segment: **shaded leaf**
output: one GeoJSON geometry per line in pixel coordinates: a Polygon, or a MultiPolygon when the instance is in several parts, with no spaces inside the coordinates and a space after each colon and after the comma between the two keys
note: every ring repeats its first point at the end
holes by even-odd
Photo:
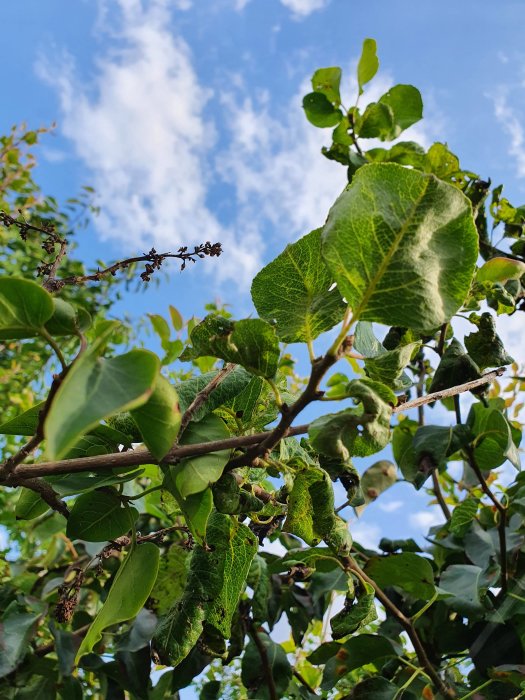
{"type": "Polygon", "coordinates": [[[359,587],[359,591],[356,597],[347,595],[343,609],[333,617],[330,621],[333,639],[338,639],[354,632],[378,618],[374,602],[375,593],[373,587],[365,581],[359,587]]]}
{"type": "Polygon", "coordinates": [[[128,532],[139,515],[137,509],[130,507],[124,507],[117,491],[112,487],[103,489],[92,491],[77,498],[71,510],[66,532],[68,537],[72,539],[81,539],[91,542],[102,542],[114,539],[128,532]]]}
{"type": "Polygon", "coordinates": [[[41,615],[20,610],[19,606],[13,601],[4,612],[1,618],[0,631],[0,648],[2,652],[0,655],[0,679],[12,672],[20,663],[28,650],[28,645],[30,640],[33,636],[36,625],[41,615]]]}
{"type": "MultiPolygon", "coordinates": [[[[242,661],[241,674],[242,681],[248,692],[248,698],[254,698],[258,700],[272,700],[267,685],[264,668],[262,667],[260,653],[252,639],[246,647],[242,661]]],[[[292,670],[286,654],[282,647],[274,642],[264,630],[260,629],[256,632],[261,645],[265,648],[270,672],[273,678],[276,692],[278,697],[286,697],[286,692],[292,677],[292,670]]]]}
{"type": "Polygon", "coordinates": [[[59,298],[55,297],[53,300],[54,306],[53,314],[45,325],[46,330],[53,336],[73,335],[86,330],[91,324],[91,318],[88,312],[81,307],[76,307],[69,303],[59,298]]]}
{"type": "Polygon", "coordinates": [[[430,387],[429,392],[435,392],[443,390],[477,379],[481,376],[478,365],[473,360],[465,351],[461,344],[455,337],[451,342],[445,351],[436,370],[430,387]]]}
{"type": "Polygon", "coordinates": [[[481,370],[491,367],[497,367],[510,364],[515,361],[506,351],[502,342],[496,332],[496,327],[493,317],[488,313],[483,313],[477,323],[479,330],[466,336],[464,340],[466,348],[469,354],[481,370]]]}

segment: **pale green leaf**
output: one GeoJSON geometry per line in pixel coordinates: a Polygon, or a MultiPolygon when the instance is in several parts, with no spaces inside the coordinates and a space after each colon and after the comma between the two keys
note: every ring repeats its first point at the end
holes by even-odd
{"type": "Polygon", "coordinates": [[[357,76],[359,88],[359,94],[363,94],[363,86],[373,78],[377,72],[379,67],[379,61],[376,53],[377,49],[376,40],[367,37],[363,42],[362,51],[358,64],[357,71],[357,76]]]}
{"type": "Polygon", "coordinates": [[[340,91],[340,85],[342,73],[341,68],[337,67],[328,67],[316,70],[311,81],[314,92],[322,93],[326,96],[328,100],[338,106],[341,104],[340,91]]]}
{"type": "Polygon", "coordinates": [[[520,279],[525,273],[525,263],[521,261],[503,257],[495,257],[485,262],[477,272],[476,278],[478,282],[497,282],[504,283],[512,279],[520,279]]]}
{"type": "Polygon", "coordinates": [[[142,435],[144,442],[152,454],[159,460],[167,454],[174,444],[180,428],[181,418],[177,392],[170,382],[163,375],[158,375],[151,395],[145,403],[130,412],[142,435]]]}

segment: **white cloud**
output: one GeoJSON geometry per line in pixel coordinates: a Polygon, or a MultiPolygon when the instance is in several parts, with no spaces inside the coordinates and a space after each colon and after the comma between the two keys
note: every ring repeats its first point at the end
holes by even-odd
{"type": "Polygon", "coordinates": [[[361,521],[351,522],[349,529],[353,539],[366,549],[376,549],[382,536],[381,528],[377,525],[368,523],[361,521]]]}
{"type": "Polygon", "coordinates": [[[495,116],[510,139],[510,144],[507,152],[514,158],[518,177],[525,177],[525,132],[522,123],[523,119],[519,116],[514,108],[509,105],[508,97],[508,93],[505,88],[501,88],[495,93],[489,96],[493,100],[495,116]]]}
{"type": "Polygon", "coordinates": [[[379,502],[378,505],[383,512],[390,513],[397,511],[405,505],[403,501],[399,500],[393,500],[395,501],[384,502],[386,503],[379,502]]]}
{"type": "MultiPolygon", "coordinates": [[[[117,0],[111,5],[120,11],[119,24],[104,22],[104,26],[111,26],[111,50],[98,60],[96,74],[91,85],[76,75],[74,62],[69,56],[58,66],[41,62],[37,68],[39,75],[55,87],[60,98],[62,131],[73,143],[77,154],[91,173],[91,182],[97,190],[101,212],[97,225],[103,237],[120,241],[128,250],[154,246],[158,249],[172,250],[181,245],[220,240],[227,252],[218,264],[202,266],[209,271],[211,267],[220,278],[234,278],[240,285],[248,283],[259,266],[260,241],[256,231],[243,232],[242,241],[220,223],[208,206],[209,171],[208,160],[216,141],[214,125],[204,116],[205,108],[213,93],[200,83],[193,67],[190,49],[183,39],[169,32],[168,0],[117,0]]],[[[100,3],[100,17],[108,12],[108,5],[100,3]]]]}
{"type": "Polygon", "coordinates": [[[410,514],[409,519],[410,525],[419,531],[419,534],[426,535],[430,527],[437,525],[443,524],[443,515],[439,508],[435,507],[428,507],[427,509],[410,514]]]}
{"type": "Polygon", "coordinates": [[[298,18],[306,17],[314,11],[322,9],[327,6],[329,0],[280,0],[283,5],[292,11],[293,14],[298,18]]]}

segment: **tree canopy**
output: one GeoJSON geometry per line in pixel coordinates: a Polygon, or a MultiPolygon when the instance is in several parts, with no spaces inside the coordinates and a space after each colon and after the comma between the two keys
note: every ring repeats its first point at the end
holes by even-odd
{"type": "Polygon", "coordinates": [[[0,565],[0,693],[3,698],[164,700],[195,682],[202,698],[305,698],[408,700],[440,698],[518,698],[525,689],[525,483],[520,468],[523,375],[497,333],[498,318],[524,311],[525,208],[510,204],[499,187],[464,167],[444,142],[427,148],[398,138],[423,117],[423,99],[415,86],[397,84],[376,101],[362,106],[362,95],[379,68],[375,40],[365,39],[357,68],[358,94],[353,107],[342,104],[340,67],[318,69],[302,105],[312,126],[332,131],[322,155],[347,169],[348,184],[327,213],[325,224],[289,245],[254,277],[250,293],[258,315],[236,320],[223,306],[211,305],[202,321],[185,321],[174,306],[148,314],[162,352],[153,353],[136,332],[107,313],[137,275],[146,286],[168,259],[220,265],[220,242],[160,253],[155,251],[89,270],[74,257],[75,228],[96,210],[89,187],[64,216],[53,197],[43,197],[33,179],[34,151],[42,132],[17,128],[0,140],[0,233],[3,245],[0,284],[1,406],[0,523],[9,536],[0,565]],[[424,541],[383,538],[373,550],[354,541],[347,521],[401,480],[426,491],[443,516],[424,541]],[[304,344],[311,362],[305,378],[286,344],[304,344]],[[290,626],[290,640],[280,644],[273,633],[282,619],[290,626]],[[454,332],[457,316],[472,325],[462,344],[454,332]],[[462,415],[459,395],[471,391],[469,413],[462,415]],[[318,417],[306,424],[302,412],[313,404],[318,417]]]}

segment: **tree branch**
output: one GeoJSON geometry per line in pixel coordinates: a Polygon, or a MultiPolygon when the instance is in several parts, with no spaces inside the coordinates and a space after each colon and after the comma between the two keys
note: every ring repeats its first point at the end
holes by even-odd
{"type": "Polygon", "coordinates": [[[181,420],[181,424],[179,432],[179,437],[183,433],[187,426],[199,409],[206,401],[215,388],[235,369],[236,365],[229,363],[224,368],[220,369],[213,379],[199,392],[184,413],[181,420]]]}
{"type": "Polygon", "coordinates": [[[61,500],[49,483],[40,478],[30,478],[23,481],[23,486],[39,494],[42,499],[54,510],[62,515],[67,519],[70,514],[65,502],[61,500]]]}
{"type": "Polygon", "coordinates": [[[275,684],[270,665],[266,647],[265,647],[260,638],[253,622],[250,618],[247,622],[248,630],[249,634],[253,641],[258,651],[261,661],[263,673],[267,686],[270,700],[279,700],[276,689],[275,684]]]}

